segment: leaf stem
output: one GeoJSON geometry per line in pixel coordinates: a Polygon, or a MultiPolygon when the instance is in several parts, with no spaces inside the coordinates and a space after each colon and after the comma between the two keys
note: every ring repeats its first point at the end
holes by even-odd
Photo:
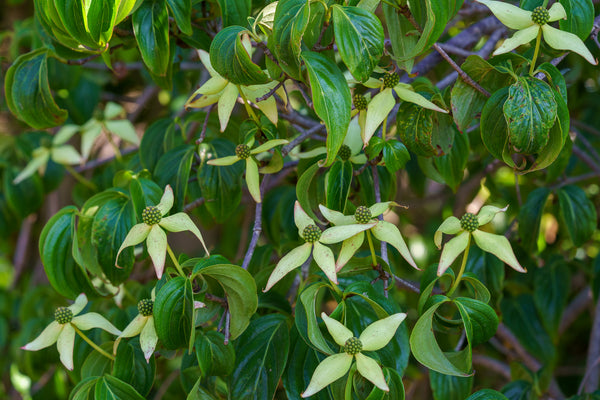
{"type": "Polygon", "coordinates": [[[242,99],[247,112],[249,116],[253,119],[256,124],[260,126],[260,121],[252,108],[248,102],[248,100],[244,94],[242,90],[240,85],[237,85],[238,90],[239,94],[242,99]]]}
{"type": "Polygon", "coordinates": [[[377,265],[377,261],[373,243],[371,236],[371,234],[369,230],[367,230],[366,233],[371,253],[372,263],[373,267],[377,265]]]}
{"type": "Polygon", "coordinates": [[[177,270],[180,275],[180,276],[185,277],[185,274],[177,260],[169,244],[167,244],[167,251],[177,270]]]}
{"type": "Polygon", "coordinates": [[[462,264],[454,282],[446,295],[449,297],[454,293],[458,286],[461,280],[464,273],[469,252],[470,247],[471,235],[472,234],[469,234],[466,248],[463,254],[462,264]]]}
{"type": "Polygon", "coordinates": [[[94,191],[97,191],[97,186],[92,182],[79,173],[72,167],[69,165],[63,165],[66,170],[78,181],[89,188],[94,191]]]}
{"type": "Polygon", "coordinates": [[[71,325],[79,336],[84,340],[93,348],[101,354],[106,357],[113,361],[115,361],[115,357],[111,355],[105,351],[87,337],[75,324],[71,324],[71,325]]]}
{"type": "Polygon", "coordinates": [[[536,44],[534,54],[530,65],[530,69],[529,73],[532,77],[533,76],[537,59],[538,58],[541,41],[542,35],[542,31],[540,28],[536,39],[536,44]]]}

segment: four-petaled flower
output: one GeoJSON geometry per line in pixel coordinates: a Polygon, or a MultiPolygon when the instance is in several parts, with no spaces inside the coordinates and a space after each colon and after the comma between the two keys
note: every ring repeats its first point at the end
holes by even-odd
{"type": "Polygon", "coordinates": [[[502,45],[493,53],[494,55],[506,53],[520,46],[528,43],[540,35],[542,35],[547,44],[551,47],[558,50],[566,50],[575,52],[582,56],[589,62],[594,65],[598,63],[580,38],[575,34],[557,29],[552,27],[547,23],[568,18],[563,5],[556,1],[549,9],[541,6],[536,8],[532,11],[527,11],[510,4],[498,1],[488,0],[476,0],[487,6],[490,10],[500,21],[503,24],[509,28],[518,30],[512,37],[504,41],[502,45]]]}
{"type": "Polygon", "coordinates": [[[369,141],[379,127],[387,117],[394,107],[396,103],[392,90],[394,91],[401,100],[413,103],[428,109],[444,113],[448,113],[448,111],[439,107],[415,91],[411,85],[399,82],[399,76],[394,73],[386,73],[381,81],[372,77],[362,85],[371,88],[380,88],[380,92],[374,96],[372,100],[368,103],[367,110],[364,119],[358,118],[361,125],[363,142],[365,147],[368,145],[369,141]]]}
{"type": "Polygon", "coordinates": [[[382,203],[377,203],[368,208],[364,206],[359,206],[354,215],[346,216],[337,211],[331,210],[319,204],[320,211],[326,219],[337,226],[365,226],[370,225],[371,227],[359,232],[343,241],[342,245],[336,265],[336,271],[339,271],[353,256],[363,243],[365,235],[367,229],[379,240],[388,243],[394,247],[410,265],[419,270],[399,230],[396,226],[389,222],[376,220],[377,217],[387,211],[390,206],[397,205],[395,202],[384,202],[382,203]]]}
{"type": "MultiPolygon", "coordinates": [[[[218,113],[221,133],[225,130],[229,121],[230,116],[241,91],[245,98],[255,100],[264,96],[277,86],[279,82],[275,81],[260,85],[242,86],[238,86],[230,82],[214,70],[210,62],[210,54],[203,50],[198,50],[198,54],[201,61],[210,74],[211,78],[192,94],[185,104],[185,108],[202,108],[218,102],[218,113]]],[[[257,106],[272,123],[277,124],[278,118],[276,99],[270,95],[267,99],[255,102],[257,106]]],[[[287,97],[282,87],[279,87],[276,92],[284,102],[287,97]]],[[[243,40],[245,46],[247,42],[243,40]]]]}
{"type": "Polygon", "coordinates": [[[325,323],[329,332],[336,343],[343,347],[344,352],[332,355],[324,359],[317,367],[306,390],[300,395],[304,398],[311,396],[338,379],[344,376],[351,367],[353,361],[355,357],[357,369],[360,374],[383,391],[390,391],[386,382],[381,368],[375,360],[361,353],[361,351],[376,351],[387,345],[394,336],[399,326],[406,317],[406,313],[397,313],[372,323],[356,338],[352,332],[342,324],[322,313],[321,316],[325,323]]]}
{"type": "Polygon", "coordinates": [[[337,226],[328,228],[323,232],[301,207],[298,201],[296,201],[294,211],[294,217],[295,223],[299,230],[300,237],[304,239],[306,243],[292,250],[279,261],[269,278],[266,286],[264,292],[268,290],[292,270],[300,266],[307,261],[312,253],[315,261],[319,267],[332,282],[337,284],[337,277],[335,265],[335,259],[332,250],[322,244],[331,244],[340,242],[344,240],[376,225],[376,222],[362,225],[337,226]]]}
{"type": "Polygon", "coordinates": [[[99,328],[117,336],[122,333],[107,320],[98,313],[92,312],[77,316],[85,307],[87,303],[87,299],[86,295],[82,293],[76,298],[75,303],[68,307],[59,307],[55,312],[55,321],[49,324],[36,339],[22,347],[23,350],[36,351],[48,347],[57,342],[57,347],[62,364],[69,370],[73,370],[73,352],[76,329],[82,330],[88,330],[94,328],[99,328]]]}
{"type": "Polygon", "coordinates": [[[258,203],[262,202],[261,201],[258,164],[253,156],[263,152],[265,152],[277,146],[288,143],[288,141],[284,139],[278,139],[270,140],[257,147],[254,149],[250,149],[254,143],[254,139],[252,137],[247,143],[238,145],[235,150],[236,155],[213,159],[207,161],[208,165],[222,166],[231,165],[241,160],[245,160],[246,164],[246,180],[249,192],[253,198],[258,203]]]}
{"type": "Polygon", "coordinates": [[[153,311],[155,296],[155,291],[153,288],[150,299],[143,299],[138,302],[138,309],[139,313],[127,326],[114,342],[113,353],[116,354],[119,343],[122,338],[126,338],[133,337],[139,334],[140,336],[139,340],[141,348],[147,361],[147,363],[154,352],[158,339],[154,324],[153,311]]]}
{"type": "Polygon", "coordinates": [[[443,233],[448,234],[460,234],[447,242],[444,246],[438,266],[437,275],[441,276],[457,257],[461,253],[469,246],[471,236],[479,248],[494,255],[514,269],[519,272],[526,272],[517,259],[508,240],[505,236],[489,233],[478,229],[479,227],[488,223],[492,220],[497,213],[501,212],[505,212],[508,207],[500,208],[493,206],[484,206],[477,215],[471,213],[467,213],[460,219],[453,216],[448,217],[439,227],[434,236],[434,240],[437,247],[441,248],[443,233]]]}
{"type": "Polygon", "coordinates": [[[177,213],[168,217],[163,217],[169,212],[173,205],[174,199],[173,192],[169,184],[167,185],[159,204],[155,206],[149,206],[145,208],[142,214],[142,218],[143,222],[132,227],[121,246],[116,257],[115,265],[118,266],[118,259],[121,251],[127,247],[136,245],[146,240],[147,249],[153,263],[158,278],[161,278],[164,270],[167,247],[167,238],[165,233],[162,228],[168,231],[173,232],[190,231],[199,239],[208,256],[209,253],[201,234],[197,227],[187,214],[183,212],[177,213]]]}

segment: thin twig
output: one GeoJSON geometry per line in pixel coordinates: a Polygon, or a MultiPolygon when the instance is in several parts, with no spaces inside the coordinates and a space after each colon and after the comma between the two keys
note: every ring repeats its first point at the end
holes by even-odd
{"type": "Polygon", "coordinates": [[[37,219],[37,214],[31,214],[23,220],[16,244],[13,260],[14,270],[14,276],[10,286],[11,290],[15,288],[25,268],[26,264],[31,234],[32,227],[37,219]]]}
{"type": "Polygon", "coordinates": [[[581,141],[584,146],[589,152],[592,157],[596,162],[600,163],[600,154],[596,151],[594,147],[590,142],[583,134],[579,133],[577,133],[575,137],[575,139],[581,141]]]}
{"type": "Polygon", "coordinates": [[[562,319],[561,319],[558,332],[561,335],[570,327],[572,323],[576,321],[584,310],[588,308],[592,303],[593,296],[590,288],[591,287],[587,286],[578,293],[572,301],[568,304],[563,313],[562,319]]]}
{"type": "Polygon", "coordinates": [[[224,344],[227,345],[229,344],[230,336],[230,321],[231,317],[229,309],[227,309],[225,315],[224,337],[224,344]]]}
{"type": "Polygon", "coordinates": [[[594,171],[595,173],[600,174],[600,165],[596,164],[592,157],[590,156],[580,148],[578,146],[574,145],[573,145],[572,149],[573,153],[574,154],[584,163],[594,171]]]}
{"type": "Polygon", "coordinates": [[[280,82],[272,89],[264,95],[255,99],[256,104],[257,103],[263,101],[267,99],[276,93],[277,90],[284,84],[285,80],[283,80],[280,82]]]}
{"type": "MultiPolygon", "coordinates": [[[[253,255],[260,235],[262,231],[262,202],[259,203],[256,203],[255,212],[255,217],[253,231],[251,240],[248,249],[246,253],[241,267],[247,270],[253,255]]],[[[262,199],[264,196],[265,188],[267,183],[266,183],[269,179],[269,175],[266,175],[261,183],[260,188],[260,195],[262,199]]]]}
{"type": "MultiPolygon", "coordinates": [[[[382,201],[381,197],[380,180],[378,172],[376,165],[372,165],[372,173],[373,177],[374,191],[375,199],[376,203],[380,203],[382,201]]],[[[389,261],[387,245],[386,241],[381,241],[381,248],[380,250],[382,259],[389,265],[389,261]]],[[[377,217],[381,221],[383,221],[383,214],[381,214],[377,217]]]]}
{"type": "Polygon", "coordinates": [[[433,47],[451,66],[455,70],[465,83],[466,83],[485,96],[490,98],[491,94],[487,90],[482,87],[476,82],[452,60],[449,56],[441,47],[438,43],[434,43],[433,47]]]}
{"type": "Polygon", "coordinates": [[[310,129],[306,130],[286,145],[282,147],[281,152],[284,157],[294,148],[303,142],[307,138],[320,131],[325,129],[324,125],[319,124],[310,129]]]}
{"type": "Polygon", "coordinates": [[[194,209],[198,207],[199,207],[205,203],[205,199],[202,197],[201,197],[184,206],[183,210],[185,213],[189,213],[194,209]]]}
{"type": "Polygon", "coordinates": [[[197,146],[198,144],[202,143],[205,138],[206,133],[208,125],[210,115],[216,104],[211,104],[206,111],[206,115],[205,118],[199,138],[196,141],[197,146]]]}
{"type": "MultiPolygon", "coordinates": [[[[587,358],[586,363],[586,372],[583,380],[582,385],[586,393],[591,393],[598,389],[600,378],[598,365],[600,357],[600,301],[599,299],[595,306],[592,328],[590,334],[587,358]]],[[[581,393],[582,386],[577,394],[581,393]]]]}
{"type": "Polygon", "coordinates": [[[478,365],[484,367],[486,371],[492,371],[497,373],[510,382],[511,378],[510,367],[506,364],[493,358],[486,356],[478,354],[474,354],[472,360],[474,365],[478,365]]]}

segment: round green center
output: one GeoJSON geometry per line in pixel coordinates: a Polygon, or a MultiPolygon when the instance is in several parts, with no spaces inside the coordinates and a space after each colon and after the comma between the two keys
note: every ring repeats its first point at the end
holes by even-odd
{"type": "Polygon", "coordinates": [[[363,347],[362,343],[359,339],[355,337],[351,337],[345,342],[344,349],[345,352],[350,355],[354,355],[361,352],[363,347]]]}
{"type": "Polygon", "coordinates": [[[235,153],[238,158],[242,159],[246,159],[251,156],[250,155],[250,147],[245,144],[240,144],[236,146],[235,153]]]}
{"type": "Polygon", "coordinates": [[[73,318],[73,313],[69,308],[65,307],[60,307],[58,308],[57,308],[54,314],[55,321],[60,324],[65,324],[70,322],[73,318]]]}
{"type": "Polygon", "coordinates": [[[340,148],[339,152],[338,150],[338,155],[343,161],[347,161],[352,155],[352,152],[348,145],[342,145],[340,148]]]}
{"type": "Polygon", "coordinates": [[[462,216],[462,217],[460,221],[461,227],[464,230],[471,232],[475,231],[479,226],[478,220],[476,216],[471,213],[467,213],[462,216]]]}
{"type": "Polygon", "coordinates": [[[531,18],[533,22],[541,26],[545,24],[549,21],[550,17],[549,11],[544,7],[540,6],[535,8],[532,12],[531,18]]]}
{"type": "Polygon", "coordinates": [[[150,316],[153,314],[153,301],[150,299],[143,299],[138,302],[138,309],[140,314],[145,317],[150,316]]]}
{"type": "Polygon", "coordinates": [[[356,209],[355,214],[355,218],[358,223],[363,224],[370,222],[372,215],[371,211],[368,207],[362,206],[360,206],[356,209]]]}
{"type": "Polygon", "coordinates": [[[318,241],[321,236],[321,229],[315,225],[312,225],[312,224],[305,227],[302,233],[302,235],[305,241],[309,243],[313,243],[317,241],[318,241]]]}
{"type": "Polygon", "coordinates": [[[400,78],[398,74],[394,73],[386,73],[383,78],[384,87],[387,88],[393,88],[397,85],[398,85],[400,78]]]}
{"type": "Polygon", "coordinates": [[[150,225],[154,225],[159,223],[162,217],[161,214],[160,210],[155,206],[148,206],[143,210],[142,215],[142,220],[145,224],[150,225]]]}
{"type": "Polygon", "coordinates": [[[353,103],[356,109],[359,110],[363,110],[367,108],[367,101],[365,97],[361,94],[356,93],[353,97],[353,103]]]}

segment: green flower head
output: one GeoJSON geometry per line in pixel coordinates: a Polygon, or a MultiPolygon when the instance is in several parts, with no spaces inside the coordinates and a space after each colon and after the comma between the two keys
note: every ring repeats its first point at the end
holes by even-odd
{"type": "Polygon", "coordinates": [[[194,223],[186,213],[182,212],[166,217],[165,216],[173,206],[174,198],[173,192],[169,184],[167,185],[159,204],[155,206],[146,207],[142,213],[142,223],[136,225],[132,227],[119,249],[116,259],[115,264],[118,268],[118,261],[121,251],[127,247],[137,245],[145,240],[148,252],[152,260],[158,278],[161,278],[164,270],[167,248],[167,238],[164,230],[172,232],[190,231],[199,239],[207,254],[209,254],[202,236],[200,232],[194,223]]]}
{"type": "Polygon", "coordinates": [[[492,0],[476,0],[480,3],[486,5],[495,16],[506,26],[517,31],[512,37],[504,41],[502,45],[492,54],[495,55],[506,53],[522,45],[529,43],[541,34],[548,45],[554,49],[572,51],[580,55],[593,65],[597,65],[597,61],[579,37],[575,34],[557,29],[552,27],[547,23],[568,18],[564,8],[559,2],[555,2],[549,9],[542,7],[538,7],[531,11],[524,10],[511,4],[492,0]]]}
{"type": "Polygon", "coordinates": [[[493,206],[484,206],[477,215],[470,213],[464,214],[461,219],[452,216],[448,218],[443,222],[435,233],[434,241],[439,250],[442,244],[442,237],[444,233],[447,234],[458,235],[447,242],[444,246],[438,266],[438,276],[441,276],[453,262],[469,245],[471,237],[482,250],[493,254],[517,271],[522,272],[527,272],[520,264],[517,259],[508,240],[505,236],[490,233],[477,229],[481,226],[491,222],[495,215],[500,212],[505,212],[508,207],[500,208],[493,206]]]}
{"type": "Polygon", "coordinates": [[[390,391],[386,382],[381,368],[376,361],[362,353],[362,351],[376,351],[386,346],[395,335],[398,328],[407,316],[403,313],[398,313],[372,323],[362,332],[358,338],[349,329],[339,322],[323,313],[321,315],[331,336],[338,345],[342,346],[343,352],[326,357],[317,367],[306,390],[302,393],[301,397],[305,398],[313,395],[346,374],[351,367],[353,360],[356,360],[357,369],[360,374],[383,391],[390,391]]]}
{"type": "Polygon", "coordinates": [[[22,347],[20,349],[31,351],[36,351],[50,346],[56,343],[62,364],[69,370],[73,370],[73,353],[76,328],[83,331],[95,328],[100,328],[114,335],[120,335],[121,331],[114,327],[111,323],[98,313],[91,312],[78,316],[88,303],[86,295],[82,293],[75,300],[73,305],[66,307],[59,307],[54,314],[55,320],[48,325],[36,339],[22,347]]]}
{"type": "Polygon", "coordinates": [[[153,314],[153,308],[155,297],[155,291],[153,288],[151,295],[151,299],[143,299],[138,302],[138,309],[139,313],[129,324],[118,337],[114,342],[113,351],[115,355],[120,342],[122,338],[128,338],[140,335],[139,342],[142,350],[147,361],[148,362],[155,350],[158,338],[155,328],[153,314]]]}

